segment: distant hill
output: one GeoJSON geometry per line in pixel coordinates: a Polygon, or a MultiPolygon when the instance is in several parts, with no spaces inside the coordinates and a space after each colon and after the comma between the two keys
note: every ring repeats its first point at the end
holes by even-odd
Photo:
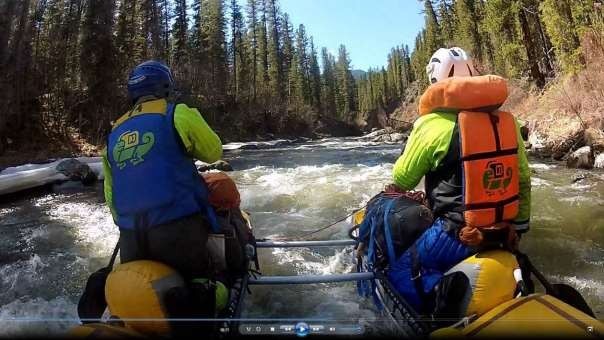
{"type": "Polygon", "coordinates": [[[351,71],[353,76],[356,81],[357,79],[357,81],[361,79],[361,77],[367,74],[367,72],[363,70],[356,69],[351,71]]]}

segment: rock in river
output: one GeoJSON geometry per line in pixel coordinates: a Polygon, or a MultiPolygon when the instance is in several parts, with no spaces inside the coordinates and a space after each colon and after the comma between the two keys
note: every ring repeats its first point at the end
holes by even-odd
{"type": "Polygon", "coordinates": [[[597,168],[604,168],[604,153],[600,153],[595,156],[594,167],[597,168]]]}
{"type": "Polygon", "coordinates": [[[218,170],[228,172],[233,170],[232,166],[227,162],[223,160],[220,160],[210,164],[204,163],[202,165],[198,166],[198,171],[203,172],[205,172],[211,170],[218,170]]]}
{"type": "Polygon", "coordinates": [[[590,146],[584,146],[573,152],[567,159],[567,166],[570,168],[576,168],[589,169],[593,168],[594,164],[594,155],[592,150],[590,146]]]}

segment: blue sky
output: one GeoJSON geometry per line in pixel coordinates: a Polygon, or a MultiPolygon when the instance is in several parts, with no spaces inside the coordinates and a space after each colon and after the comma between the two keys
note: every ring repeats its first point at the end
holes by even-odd
{"type": "Polygon", "coordinates": [[[423,25],[422,3],[416,0],[279,0],[282,12],[287,12],[296,28],[301,23],[305,25],[307,33],[313,37],[318,50],[322,47],[327,47],[330,52],[336,56],[340,44],[346,45],[354,69],[361,69],[366,70],[370,67],[377,67],[386,66],[387,56],[391,48],[397,45],[406,44],[412,49],[417,34],[423,25]]]}

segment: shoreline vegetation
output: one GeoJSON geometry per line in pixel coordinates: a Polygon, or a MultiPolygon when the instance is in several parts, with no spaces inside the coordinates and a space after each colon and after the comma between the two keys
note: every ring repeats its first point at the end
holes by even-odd
{"type": "Polygon", "coordinates": [[[111,125],[128,107],[124,84],[129,69],[145,59],[161,59],[171,66],[179,83],[178,95],[180,100],[199,110],[225,143],[261,140],[357,136],[382,129],[398,133],[408,132],[417,116],[417,101],[427,85],[425,66],[432,53],[440,47],[459,46],[470,52],[480,72],[497,74],[509,79],[510,96],[503,109],[514,112],[530,131],[528,146],[535,156],[564,161],[571,167],[604,167],[604,48],[603,4],[601,0],[514,0],[508,1],[424,0],[425,25],[417,35],[413,48],[402,44],[391,49],[384,67],[366,70],[354,70],[345,46],[341,45],[336,56],[316,46],[303,24],[294,25],[280,8],[278,0],[248,0],[244,3],[234,0],[24,0],[8,0],[0,3],[0,68],[7,70],[0,80],[0,104],[9,109],[0,112],[0,168],[62,157],[98,156],[111,125]]]}

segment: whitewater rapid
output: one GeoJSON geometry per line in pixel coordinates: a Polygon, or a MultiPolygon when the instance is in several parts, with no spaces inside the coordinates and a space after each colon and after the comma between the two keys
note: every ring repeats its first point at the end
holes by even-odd
{"type": "MultiPolygon", "coordinates": [[[[101,183],[94,187],[75,190],[65,190],[33,197],[27,196],[0,205],[0,337],[42,334],[60,335],[78,323],[76,305],[88,275],[106,264],[117,239],[118,233],[103,199],[101,183]]],[[[293,239],[343,218],[362,206],[391,180],[392,165],[400,153],[402,145],[396,143],[382,144],[351,138],[334,138],[300,143],[275,143],[251,150],[237,145],[226,148],[225,158],[237,170],[228,174],[235,179],[241,193],[242,209],[250,213],[257,238],[293,239]]],[[[586,297],[598,316],[604,316],[604,273],[602,269],[604,254],[604,172],[587,172],[586,179],[572,182],[576,173],[554,163],[532,161],[533,204],[531,230],[522,240],[522,249],[531,255],[535,264],[553,280],[561,281],[577,287],[586,297]]],[[[370,301],[357,298],[355,283],[303,286],[253,287],[244,307],[244,317],[266,318],[329,319],[363,324],[370,329],[386,330],[389,326],[370,301]]],[[[270,275],[327,274],[350,272],[354,267],[352,249],[263,249],[259,250],[262,273],[270,275]]],[[[343,221],[322,232],[312,235],[312,239],[342,239],[347,237],[349,223],[343,221]]]]}

